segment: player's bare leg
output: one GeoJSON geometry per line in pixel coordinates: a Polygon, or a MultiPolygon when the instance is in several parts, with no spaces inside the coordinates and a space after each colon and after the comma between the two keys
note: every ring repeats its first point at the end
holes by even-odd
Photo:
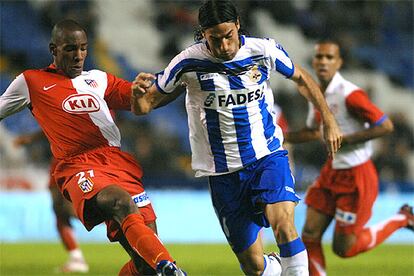
{"type": "Polygon", "coordinates": [[[60,272],[69,273],[75,272],[76,273],[86,273],[89,271],[89,267],[84,258],[81,250],[78,245],[70,220],[70,218],[75,216],[71,203],[64,198],[61,194],[56,185],[53,185],[49,187],[52,198],[53,206],[53,210],[56,217],[56,223],[58,232],[61,240],[63,244],[69,255],[67,262],[61,267],[59,269],[60,272]]]}
{"type": "Polygon", "coordinates": [[[333,217],[324,214],[309,206],[306,211],[306,219],[305,224],[303,228],[302,234],[302,238],[307,250],[309,263],[309,274],[312,276],[319,276],[326,275],[326,268],[325,259],[322,246],[322,237],[327,228],[332,221],[333,217]]]}
{"type": "Polygon", "coordinates": [[[149,265],[154,269],[160,270],[160,275],[170,275],[169,273],[176,273],[171,275],[184,275],[186,274],[176,267],[172,258],[166,249],[152,229],[145,225],[144,219],[138,208],[132,200],[130,194],[115,184],[104,188],[93,198],[91,203],[103,214],[105,218],[116,221],[121,227],[123,233],[131,246],[145,261],[149,265]]]}
{"type": "Polygon", "coordinates": [[[404,205],[397,214],[375,225],[371,226],[350,234],[345,234],[337,228],[334,234],[333,246],[333,250],[338,256],[346,258],[354,256],[372,249],[381,243],[397,230],[405,227],[410,228],[410,220],[413,225],[413,220],[412,207],[410,215],[410,206],[406,207],[404,205]]]}
{"type": "Polygon", "coordinates": [[[237,254],[236,255],[243,271],[247,275],[256,275],[271,276],[280,275],[281,271],[280,258],[272,253],[268,255],[263,255],[263,247],[262,240],[259,234],[256,240],[249,248],[242,252],[237,254]]]}
{"type": "Polygon", "coordinates": [[[296,230],[294,222],[294,209],[297,203],[290,201],[285,201],[266,205],[264,211],[267,218],[271,226],[280,251],[282,270],[284,275],[308,275],[308,259],[306,249],[296,230]]]}

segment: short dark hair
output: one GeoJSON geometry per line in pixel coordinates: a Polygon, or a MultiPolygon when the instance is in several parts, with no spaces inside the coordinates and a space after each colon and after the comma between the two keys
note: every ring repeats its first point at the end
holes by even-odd
{"type": "Polygon", "coordinates": [[[344,55],[343,49],[340,42],[337,40],[333,38],[322,38],[317,41],[316,44],[332,44],[337,46],[339,50],[339,53],[340,57],[343,57],[344,55]]]}
{"type": "Polygon", "coordinates": [[[239,14],[235,5],[231,1],[225,0],[208,0],[199,8],[199,12],[198,19],[199,27],[195,32],[194,37],[195,41],[200,41],[202,38],[202,31],[206,29],[222,23],[229,22],[237,22],[239,19],[239,14]]]}
{"type": "Polygon", "coordinates": [[[55,24],[52,30],[51,35],[51,43],[52,43],[56,44],[59,39],[61,39],[62,34],[63,30],[76,31],[82,31],[86,33],[85,29],[77,22],[75,20],[69,19],[64,19],[55,24]]]}

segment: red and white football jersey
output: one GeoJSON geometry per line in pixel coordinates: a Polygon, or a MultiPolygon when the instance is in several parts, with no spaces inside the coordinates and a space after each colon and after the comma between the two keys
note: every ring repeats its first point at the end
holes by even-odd
{"type": "Polygon", "coordinates": [[[105,72],[98,70],[85,71],[78,77],[71,79],[66,76],[52,64],[48,68],[36,70],[26,70],[15,79],[0,98],[0,120],[29,106],[33,115],[43,130],[49,141],[53,155],[57,158],[62,158],[75,155],[95,148],[107,146],[120,147],[120,132],[115,124],[110,111],[119,109],[130,110],[130,103],[131,83],[105,72]]]}
{"type": "MultiPolygon", "coordinates": [[[[369,127],[375,125],[381,124],[387,117],[383,112],[370,101],[367,95],[363,90],[352,83],[346,80],[337,72],[329,84],[324,95],[330,109],[335,117],[340,128],[344,136],[351,134],[369,127]]],[[[372,147],[370,141],[356,144],[343,146],[335,155],[332,166],[335,169],[341,169],[350,168],[362,164],[371,158],[372,152],[372,147]]],[[[310,128],[314,129],[320,126],[321,120],[319,112],[310,104],[306,125],[310,128]]]]}

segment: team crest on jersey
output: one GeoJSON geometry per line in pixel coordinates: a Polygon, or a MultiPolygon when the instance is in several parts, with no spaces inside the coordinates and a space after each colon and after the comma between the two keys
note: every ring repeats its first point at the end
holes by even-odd
{"type": "Polygon", "coordinates": [[[262,74],[259,69],[257,65],[255,65],[250,69],[249,74],[250,80],[253,82],[259,82],[261,80],[262,76],[262,74]]]}
{"type": "Polygon", "coordinates": [[[89,94],[74,94],[69,96],[63,101],[62,106],[63,110],[69,113],[74,114],[82,114],[96,112],[100,110],[100,106],[99,102],[93,95],[89,94]]]}
{"type": "Polygon", "coordinates": [[[91,79],[85,79],[84,81],[90,86],[94,88],[97,88],[98,86],[98,84],[95,80],[91,79]]]}
{"type": "Polygon", "coordinates": [[[87,193],[93,190],[94,183],[92,181],[89,177],[87,179],[80,183],[78,183],[80,189],[85,193],[87,193]]]}

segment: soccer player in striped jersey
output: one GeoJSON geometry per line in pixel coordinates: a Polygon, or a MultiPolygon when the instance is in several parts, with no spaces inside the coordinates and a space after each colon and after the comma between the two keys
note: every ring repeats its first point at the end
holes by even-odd
{"type": "Polygon", "coordinates": [[[33,70],[26,70],[17,77],[0,97],[0,120],[25,108],[29,108],[42,129],[51,146],[52,154],[57,160],[53,176],[63,196],[72,202],[76,214],[88,231],[104,221],[107,226],[107,235],[110,241],[119,241],[132,259],[121,268],[120,275],[164,275],[186,275],[175,264],[173,259],[156,234],[156,216],[148,196],[145,191],[141,180],[143,173],[141,168],[131,155],[120,150],[120,134],[109,110],[130,110],[131,92],[132,83],[100,70],[83,71],[84,63],[87,53],[88,42],[85,30],[75,21],[67,19],[59,22],[53,27],[49,49],[54,61],[48,68],[33,70]]]}
{"type": "MultiPolygon", "coordinates": [[[[412,206],[403,205],[398,214],[376,225],[369,227],[365,226],[371,216],[372,208],[378,193],[378,175],[371,160],[372,150],[369,140],[386,135],[393,130],[393,125],[390,119],[377,107],[370,101],[367,95],[363,90],[344,78],[338,71],[343,64],[338,43],[328,40],[317,43],[312,64],[327,102],[344,134],[341,148],[333,158],[328,158],[317,180],[309,187],[305,201],[308,206],[302,237],[308,251],[309,259],[309,268],[311,276],[326,275],[325,260],[321,244],[322,236],[332,221],[336,221],[333,242],[333,250],[338,256],[347,258],[369,250],[380,244],[388,237],[397,230],[404,227],[414,230],[414,218],[412,206]]],[[[286,136],[287,142],[296,143],[309,141],[320,138],[321,114],[310,105],[306,129],[294,132],[289,132],[286,136]]]]}
{"type": "Polygon", "coordinates": [[[179,53],[162,72],[155,76],[148,73],[142,73],[137,76],[132,87],[132,109],[137,114],[144,114],[175,96],[173,91],[183,83],[186,87],[186,103],[192,153],[192,166],[197,177],[207,176],[213,204],[224,233],[239,261],[243,272],[248,275],[280,275],[280,264],[273,255],[263,255],[263,245],[257,234],[262,227],[272,227],[280,251],[283,274],[290,275],[308,275],[307,253],[304,245],[297,233],[294,223],[294,208],[300,199],[294,189],[294,180],[290,170],[286,150],[282,147],[283,137],[281,129],[275,122],[273,110],[274,99],[269,83],[270,73],[275,72],[297,84],[301,93],[317,107],[324,122],[324,133],[329,153],[333,155],[340,147],[341,133],[315,81],[300,67],[294,64],[284,49],[272,39],[253,38],[241,35],[239,15],[234,5],[229,1],[207,1],[199,8],[199,20],[200,30],[196,34],[196,43],[179,53]]]}

